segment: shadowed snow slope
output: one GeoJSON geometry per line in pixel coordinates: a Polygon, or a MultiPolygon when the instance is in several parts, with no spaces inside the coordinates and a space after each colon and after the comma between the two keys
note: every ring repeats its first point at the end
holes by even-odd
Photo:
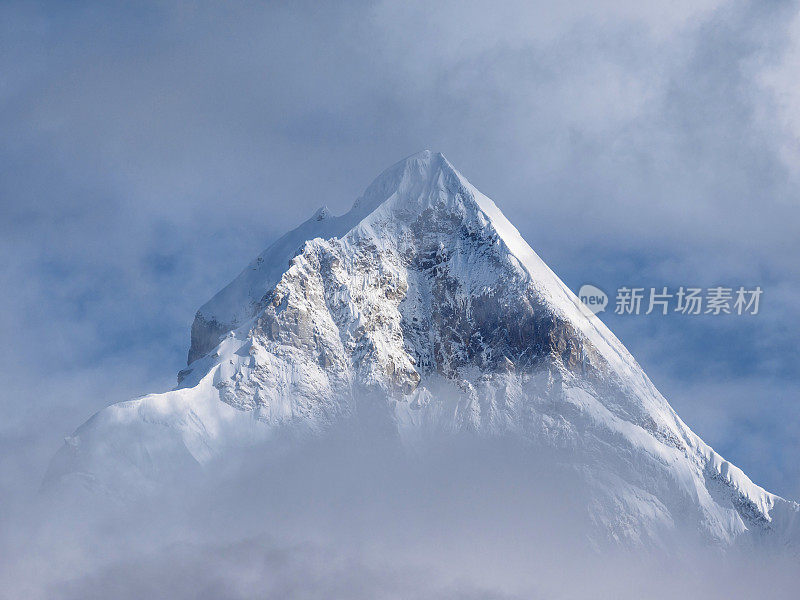
{"type": "Polygon", "coordinates": [[[473,187],[442,155],[426,151],[401,161],[379,176],[344,216],[331,216],[325,208],[264,251],[239,276],[199,310],[193,324],[188,368],[180,372],[178,389],[110,406],[79,428],[53,460],[48,482],[81,481],[90,487],[125,494],[162,485],[176,474],[224,457],[227,450],[271,439],[324,434],[335,426],[376,416],[406,448],[423,453],[426,443],[457,433],[523,440],[533,452],[537,446],[557,450],[568,459],[564,467],[587,483],[592,494],[584,500],[594,526],[591,537],[629,544],[660,545],[681,528],[696,532],[712,543],[727,545],[737,540],[776,540],[782,544],[797,540],[798,505],[764,491],[702,441],[678,417],[625,348],[597,317],[588,312],[530,247],[492,201],[473,187]]]}

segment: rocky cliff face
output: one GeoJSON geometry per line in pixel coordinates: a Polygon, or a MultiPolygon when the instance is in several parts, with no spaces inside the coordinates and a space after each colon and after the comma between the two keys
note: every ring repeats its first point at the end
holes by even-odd
{"type": "Polygon", "coordinates": [[[515,438],[564,451],[594,491],[586,506],[603,537],[629,543],[657,542],[663,533],[684,525],[721,544],[754,534],[796,539],[798,506],[764,491],[707,446],[681,421],[619,341],[574,296],[531,249],[492,202],[472,186],[442,155],[424,152],[398,163],[380,176],[345,216],[333,217],[324,209],[274,244],[196,314],[188,362],[176,390],[108,407],[76,432],[54,462],[51,479],[81,475],[97,485],[124,485],[125,477],[154,477],[137,457],[188,456],[200,464],[236,445],[246,445],[287,429],[318,433],[355,416],[365,404],[383,413],[405,445],[414,445],[456,431],[515,438]]]}

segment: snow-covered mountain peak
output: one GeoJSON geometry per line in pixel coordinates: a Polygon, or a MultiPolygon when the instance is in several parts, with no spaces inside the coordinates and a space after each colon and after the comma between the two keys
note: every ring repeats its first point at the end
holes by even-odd
{"type": "MultiPolygon", "coordinates": [[[[400,228],[407,227],[402,235],[407,235],[409,226],[418,220],[418,227],[433,215],[438,215],[440,226],[452,227],[457,222],[462,226],[457,237],[474,234],[479,230],[497,244],[497,257],[508,261],[553,308],[573,320],[581,328],[588,327],[587,332],[595,337],[598,344],[615,346],[609,355],[625,351],[599,321],[591,315],[536,254],[493,202],[470,184],[442,154],[426,150],[410,156],[388,168],[375,179],[344,216],[332,216],[324,206],[307,221],[275,242],[245,268],[238,277],[200,308],[193,324],[189,364],[215,347],[220,336],[246,322],[257,314],[263,295],[276,284],[291,259],[299,253],[307,240],[342,238],[355,229],[361,236],[370,235],[377,243],[401,235],[400,228]],[[602,335],[596,335],[596,327],[602,328],[602,335]]],[[[440,227],[438,244],[459,244],[459,239],[444,239],[440,227]]]]}
{"type": "Polygon", "coordinates": [[[345,215],[333,216],[324,208],[262,252],[243,272],[198,311],[193,326],[188,368],[180,373],[179,389],[108,407],[78,430],[53,463],[53,478],[81,472],[96,482],[154,475],[151,470],[224,457],[227,448],[249,444],[284,431],[319,433],[367,413],[378,414],[404,445],[416,447],[454,432],[511,437],[566,453],[595,494],[587,501],[599,535],[634,543],[662,540],[664,533],[687,524],[714,542],[727,544],[747,532],[798,540],[798,505],[769,494],[710,448],[682,422],[623,345],[596,316],[592,315],[537,255],[492,200],[473,187],[441,154],[423,151],[384,170],[345,215]]]}
{"type": "Polygon", "coordinates": [[[418,202],[430,194],[431,188],[440,186],[444,178],[460,176],[442,154],[424,150],[400,161],[383,172],[369,185],[362,196],[356,200],[353,209],[358,211],[365,215],[371,212],[388,200],[411,203],[418,202]]]}

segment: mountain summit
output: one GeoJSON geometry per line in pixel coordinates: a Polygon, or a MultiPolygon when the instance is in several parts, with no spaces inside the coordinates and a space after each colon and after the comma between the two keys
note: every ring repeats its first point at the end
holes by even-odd
{"type": "Polygon", "coordinates": [[[556,448],[572,459],[575,476],[585,478],[592,492],[586,506],[601,535],[628,544],[656,542],[668,531],[687,526],[713,543],[728,545],[739,539],[798,540],[798,505],[766,492],[702,441],[680,419],[618,339],[575,296],[541,260],[491,200],[472,186],[441,154],[426,151],[404,159],[381,174],[343,216],[332,216],[324,206],[310,219],[275,242],[199,310],[192,325],[188,367],[180,372],[178,388],[107,407],[78,429],[53,460],[49,481],[79,480],[94,488],[122,490],[169,480],[170,474],[223,458],[230,448],[248,446],[286,432],[316,436],[365,412],[378,413],[403,445],[416,448],[455,432],[516,439],[532,447],[556,448]]]}

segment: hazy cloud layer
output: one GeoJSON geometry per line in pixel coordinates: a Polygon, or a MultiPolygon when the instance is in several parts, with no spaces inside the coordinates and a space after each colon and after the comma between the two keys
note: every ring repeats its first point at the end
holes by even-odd
{"type": "Polygon", "coordinates": [[[768,591],[771,599],[795,598],[798,581],[796,559],[746,547],[741,553],[696,544],[691,536],[679,537],[676,547],[665,540],[667,552],[627,551],[596,538],[587,544],[586,492],[576,472],[559,467],[559,454],[498,441],[453,440],[418,457],[403,456],[373,438],[362,444],[349,434],[342,439],[325,439],[281,453],[258,448],[242,456],[228,455],[223,465],[212,465],[200,482],[185,478],[173,481],[168,494],[124,504],[117,499],[76,497],[72,505],[66,488],[5,512],[0,547],[0,598],[54,599],[201,598],[228,600],[251,598],[346,599],[546,599],[607,598],[617,600],[647,598],[666,600],[679,597],[749,599],[768,591]]]}

